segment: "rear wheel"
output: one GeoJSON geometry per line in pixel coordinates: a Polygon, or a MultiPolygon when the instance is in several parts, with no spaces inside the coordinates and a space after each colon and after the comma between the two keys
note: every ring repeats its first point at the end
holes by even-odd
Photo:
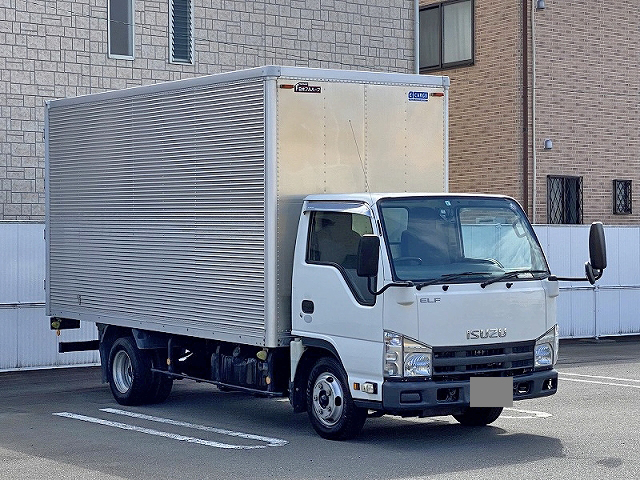
{"type": "MultiPolygon", "coordinates": [[[[151,372],[151,387],[149,390],[146,403],[161,403],[165,401],[171,392],[173,385],[173,377],[157,372],[151,372]]],[[[160,350],[148,350],[151,360],[151,364],[153,368],[158,369],[166,362],[167,352],[160,350]]]]}
{"type": "Polygon", "coordinates": [[[311,370],[308,379],[306,394],[307,398],[307,410],[312,425],[318,434],[326,439],[341,440],[352,438],[358,435],[364,425],[368,410],[356,407],[349,391],[346,374],[338,361],[330,357],[326,357],[318,360],[311,370]]]}
{"type": "Polygon", "coordinates": [[[149,403],[149,397],[155,393],[153,375],[151,371],[151,359],[148,354],[138,349],[132,337],[122,337],[115,340],[110,351],[108,367],[108,379],[112,393],[117,402],[123,405],[137,405],[149,403]]]}
{"type": "Polygon", "coordinates": [[[488,408],[474,408],[468,407],[464,413],[456,415],[453,415],[456,420],[463,425],[470,426],[485,426],[495,421],[500,415],[503,409],[502,407],[488,408]]]}
{"type": "MultiPolygon", "coordinates": [[[[169,397],[173,384],[173,378],[164,374],[156,372],[152,372],[151,388],[148,393],[147,399],[147,403],[162,403],[169,397]]],[[[153,366],[157,369],[162,362],[163,356],[156,352],[156,355],[153,356],[153,366]]]]}
{"type": "Polygon", "coordinates": [[[171,392],[173,384],[173,379],[163,374],[153,373],[154,376],[158,376],[159,378],[153,382],[151,391],[145,403],[162,403],[167,399],[171,392]]]}

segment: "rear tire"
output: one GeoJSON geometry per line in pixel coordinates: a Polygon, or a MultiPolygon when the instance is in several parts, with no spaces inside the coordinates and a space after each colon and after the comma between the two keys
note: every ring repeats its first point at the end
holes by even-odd
{"type": "Polygon", "coordinates": [[[164,374],[153,372],[152,375],[153,376],[152,383],[146,403],[162,403],[168,398],[171,392],[173,384],[173,378],[164,374]]]}
{"type": "Polygon", "coordinates": [[[312,425],[318,434],[324,438],[334,440],[343,440],[353,438],[359,434],[367,418],[367,410],[356,407],[350,393],[346,374],[338,361],[330,357],[325,357],[318,360],[311,370],[309,374],[306,392],[308,414],[312,425]]]}
{"type": "Polygon", "coordinates": [[[115,340],[110,351],[108,366],[108,380],[113,396],[118,403],[124,405],[139,405],[149,402],[149,397],[155,393],[153,377],[151,370],[151,358],[147,353],[138,349],[132,337],[122,337],[115,340]]]}
{"type": "Polygon", "coordinates": [[[456,420],[463,425],[468,426],[484,426],[492,423],[499,417],[503,409],[502,407],[488,408],[473,408],[469,407],[463,414],[453,415],[456,420]]]}
{"type": "MultiPolygon", "coordinates": [[[[150,389],[147,396],[147,403],[162,403],[167,399],[171,392],[173,384],[174,378],[165,374],[156,372],[152,372],[151,388],[150,389]]],[[[167,353],[160,350],[153,351],[149,351],[152,361],[152,367],[156,369],[161,369],[161,365],[166,361],[167,353]]]]}

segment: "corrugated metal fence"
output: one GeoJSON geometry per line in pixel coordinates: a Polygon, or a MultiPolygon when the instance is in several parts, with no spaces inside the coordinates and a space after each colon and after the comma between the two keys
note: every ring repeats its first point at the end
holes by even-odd
{"type": "MultiPolygon", "coordinates": [[[[565,338],[580,338],[619,335],[640,334],[640,226],[606,226],[605,231],[608,265],[602,278],[593,286],[586,282],[561,282],[557,313],[561,336],[565,338]]],[[[584,277],[584,264],[588,259],[588,238],[589,226],[537,225],[535,230],[546,253],[552,272],[559,276],[584,277]]]]}
{"type": "MultiPolygon", "coordinates": [[[[42,224],[24,223],[0,223],[0,340],[0,371],[6,370],[99,363],[98,352],[57,353],[59,341],[78,341],[96,339],[96,330],[94,324],[86,323],[78,330],[65,330],[59,338],[50,329],[44,306],[45,248],[42,224]]],[[[640,227],[606,227],[608,266],[602,279],[593,287],[586,282],[562,282],[558,306],[558,318],[562,338],[581,338],[613,335],[640,334],[640,227]]],[[[588,257],[588,226],[563,226],[537,225],[535,229],[546,253],[553,273],[560,276],[584,276],[584,263],[588,257]]]]}
{"type": "Polygon", "coordinates": [[[58,344],[59,340],[68,341],[90,340],[97,338],[97,332],[94,324],[85,324],[78,330],[66,330],[59,338],[49,327],[49,321],[45,314],[45,294],[44,290],[45,260],[44,225],[31,223],[0,223],[0,332],[0,371],[6,370],[89,364],[99,363],[98,351],[58,354],[58,344]]]}

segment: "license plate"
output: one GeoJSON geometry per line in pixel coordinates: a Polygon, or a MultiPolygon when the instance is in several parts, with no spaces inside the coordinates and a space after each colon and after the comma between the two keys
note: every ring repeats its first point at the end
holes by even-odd
{"type": "Polygon", "coordinates": [[[470,380],[470,406],[474,408],[479,407],[488,407],[492,408],[499,407],[513,407],[513,381],[512,377],[472,377],[470,380]]]}

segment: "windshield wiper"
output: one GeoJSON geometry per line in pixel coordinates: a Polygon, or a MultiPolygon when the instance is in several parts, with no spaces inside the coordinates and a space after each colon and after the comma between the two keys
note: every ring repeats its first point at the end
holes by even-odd
{"type": "Polygon", "coordinates": [[[423,287],[455,279],[459,277],[462,277],[476,275],[486,275],[486,272],[475,272],[470,271],[466,272],[445,274],[441,276],[431,280],[420,282],[413,282],[417,290],[421,290],[423,287]]]}
{"type": "Polygon", "coordinates": [[[547,274],[548,276],[548,271],[544,270],[538,270],[525,269],[521,270],[517,270],[506,272],[496,277],[486,281],[480,284],[481,287],[484,288],[490,284],[498,282],[521,275],[526,274],[531,274],[533,279],[533,274],[547,274]]]}

